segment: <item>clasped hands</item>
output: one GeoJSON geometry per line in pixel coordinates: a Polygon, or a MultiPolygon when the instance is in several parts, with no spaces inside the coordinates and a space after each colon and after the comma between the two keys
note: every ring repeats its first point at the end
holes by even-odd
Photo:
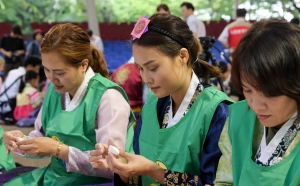
{"type": "Polygon", "coordinates": [[[48,137],[40,137],[29,139],[24,138],[23,139],[24,135],[21,131],[18,130],[14,130],[16,131],[9,131],[2,134],[3,142],[6,148],[6,152],[7,154],[18,149],[19,152],[23,154],[25,153],[30,155],[37,156],[55,155],[59,142],[52,139],[48,137]]]}
{"type": "Polygon", "coordinates": [[[91,163],[93,168],[98,169],[102,169],[109,168],[113,172],[117,174],[121,177],[124,182],[128,182],[129,177],[143,175],[147,175],[153,177],[156,175],[152,175],[160,171],[163,177],[164,170],[157,166],[155,163],[140,155],[131,154],[126,152],[114,144],[113,139],[109,139],[107,144],[96,144],[95,147],[96,149],[91,151],[89,160],[91,163]],[[109,144],[118,148],[120,152],[119,155],[115,155],[108,151],[109,144]]]}

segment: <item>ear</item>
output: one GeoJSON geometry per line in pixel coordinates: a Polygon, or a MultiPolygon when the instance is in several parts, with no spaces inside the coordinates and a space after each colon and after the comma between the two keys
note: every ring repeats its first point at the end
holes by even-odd
{"type": "Polygon", "coordinates": [[[185,48],[181,48],[179,54],[180,62],[183,64],[187,64],[189,59],[189,53],[187,49],[185,48]]]}
{"type": "Polygon", "coordinates": [[[81,66],[84,72],[86,72],[88,67],[88,64],[89,60],[87,59],[83,59],[82,62],[81,66]]]}

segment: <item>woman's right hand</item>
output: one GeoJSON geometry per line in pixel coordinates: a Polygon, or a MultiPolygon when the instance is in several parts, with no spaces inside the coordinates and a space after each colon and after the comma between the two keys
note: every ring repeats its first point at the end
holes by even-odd
{"type": "Polygon", "coordinates": [[[106,157],[108,153],[108,146],[105,144],[96,144],[95,147],[97,149],[90,151],[90,156],[89,161],[90,161],[93,168],[98,169],[102,169],[109,168],[108,163],[107,165],[106,157]]]}
{"type": "Polygon", "coordinates": [[[15,131],[10,131],[4,132],[2,137],[3,141],[4,144],[6,148],[6,152],[7,154],[19,147],[15,143],[19,141],[19,138],[23,138],[24,136],[24,135],[21,131],[17,130],[13,130],[15,131]]]}

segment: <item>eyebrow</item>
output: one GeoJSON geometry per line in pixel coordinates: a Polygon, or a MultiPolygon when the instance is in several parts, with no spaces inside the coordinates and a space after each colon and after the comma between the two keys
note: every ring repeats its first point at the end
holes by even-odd
{"type": "MultiPolygon", "coordinates": [[[[142,65],[145,66],[146,66],[156,61],[157,60],[151,60],[147,61],[147,62],[142,65]]],[[[135,61],[134,63],[139,66],[135,61]]]]}
{"type": "MultiPolygon", "coordinates": [[[[66,69],[53,69],[55,70],[51,70],[54,71],[64,71],[66,69]]],[[[46,68],[48,71],[49,69],[44,66],[42,67],[46,68]]]]}

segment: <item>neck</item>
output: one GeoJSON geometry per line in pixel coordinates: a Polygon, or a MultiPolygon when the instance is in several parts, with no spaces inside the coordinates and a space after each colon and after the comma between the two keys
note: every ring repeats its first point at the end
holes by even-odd
{"type": "Polygon", "coordinates": [[[228,78],[229,74],[228,72],[225,72],[222,77],[223,82],[224,81],[228,78]]]}
{"type": "Polygon", "coordinates": [[[187,75],[183,83],[183,85],[172,94],[171,93],[172,103],[172,108],[173,114],[174,116],[177,111],[184,98],[184,96],[185,96],[191,81],[192,75],[192,71],[190,71],[186,74],[190,74],[189,76],[187,75]]]}
{"type": "Polygon", "coordinates": [[[76,86],[78,87],[73,90],[68,92],[71,100],[72,100],[72,99],[78,90],[82,83],[83,83],[84,79],[85,76],[83,76],[82,80],[78,86],[76,86]]]}

